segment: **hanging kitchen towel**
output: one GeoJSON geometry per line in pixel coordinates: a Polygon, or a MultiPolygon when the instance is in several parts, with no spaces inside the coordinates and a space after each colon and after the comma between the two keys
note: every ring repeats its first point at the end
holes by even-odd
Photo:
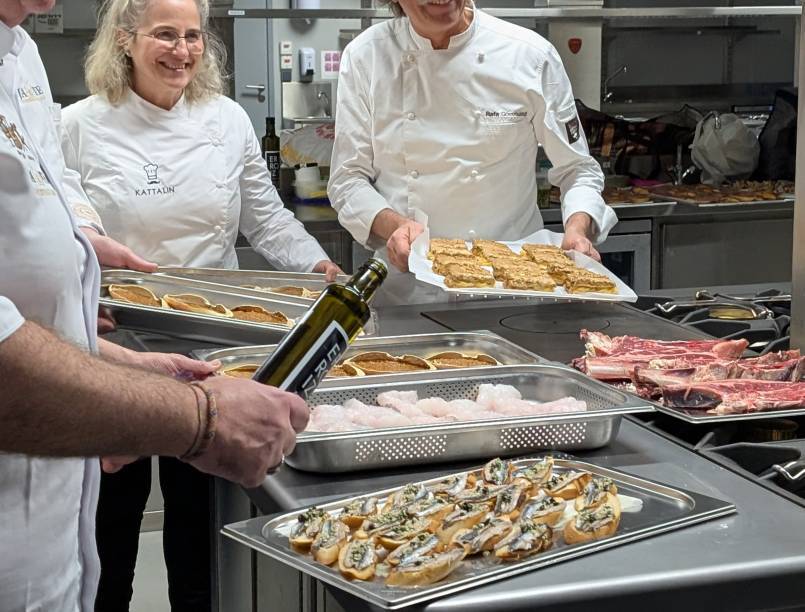
{"type": "Polygon", "coordinates": [[[725,114],[721,115],[716,112],[711,112],[698,123],[692,147],[692,160],[702,171],[702,183],[719,186],[727,179],[735,179],[746,178],[752,174],[757,166],[760,152],[760,146],[757,138],[735,114],[725,114]]]}

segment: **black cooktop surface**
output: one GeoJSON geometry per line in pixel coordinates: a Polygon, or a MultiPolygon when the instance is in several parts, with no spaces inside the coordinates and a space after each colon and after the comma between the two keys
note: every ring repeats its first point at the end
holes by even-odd
{"type": "Polygon", "coordinates": [[[622,304],[593,302],[576,303],[542,304],[488,308],[424,311],[422,315],[453,331],[490,330],[548,359],[566,362],[583,354],[585,348],[579,337],[579,330],[601,331],[612,336],[627,334],[664,340],[685,340],[704,336],[699,332],[685,328],[675,323],[622,304]]]}

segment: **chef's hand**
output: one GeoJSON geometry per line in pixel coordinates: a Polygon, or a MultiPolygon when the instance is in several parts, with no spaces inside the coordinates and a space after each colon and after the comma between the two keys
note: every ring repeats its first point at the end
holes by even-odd
{"type": "Polygon", "coordinates": [[[135,355],[132,365],[145,369],[165,374],[183,380],[203,380],[219,369],[222,363],[218,360],[208,362],[192,359],[180,354],[152,352],[140,352],[132,351],[135,355]]]}
{"type": "Polygon", "coordinates": [[[278,466],[294,449],[297,434],[306,428],[309,418],[309,407],[299,396],[250,380],[214,376],[203,384],[215,395],[218,411],[218,423],[215,437],[205,453],[190,462],[196,468],[251,488],[259,486],[270,469],[278,466]]]}
{"type": "Polygon", "coordinates": [[[330,282],[334,282],[338,274],[344,274],[344,271],[338,266],[330,260],[322,260],[313,267],[312,272],[319,273],[324,273],[327,281],[330,282]]]}
{"type": "Polygon", "coordinates": [[[184,380],[200,380],[206,378],[220,368],[221,362],[217,360],[208,362],[195,360],[180,354],[153,352],[137,352],[99,337],[98,345],[101,356],[105,359],[124,365],[156,372],[184,380]]]}
{"type": "Polygon", "coordinates": [[[157,270],[158,266],[156,263],[148,262],[134,253],[129,248],[114,240],[108,237],[100,235],[96,230],[88,227],[82,227],[81,229],[91,244],[101,265],[108,267],[121,268],[126,268],[137,271],[144,272],[153,272],[157,270]]]}
{"type": "Polygon", "coordinates": [[[104,334],[114,331],[116,328],[116,322],[110,309],[99,305],[97,323],[97,334],[104,334]]]}
{"type": "Polygon", "coordinates": [[[405,219],[399,226],[390,236],[387,242],[387,246],[390,262],[402,272],[408,272],[408,260],[411,249],[411,245],[414,241],[425,229],[423,225],[413,220],[405,219]]]}
{"type": "Polygon", "coordinates": [[[104,472],[109,473],[115,473],[124,467],[140,459],[140,456],[127,455],[129,456],[113,456],[101,458],[101,467],[104,472]]]}
{"type": "Polygon", "coordinates": [[[584,254],[599,262],[601,261],[600,255],[594,247],[591,239],[595,230],[595,224],[591,217],[585,213],[580,212],[572,215],[567,221],[565,225],[565,233],[561,247],[565,250],[574,250],[584,254]]]}

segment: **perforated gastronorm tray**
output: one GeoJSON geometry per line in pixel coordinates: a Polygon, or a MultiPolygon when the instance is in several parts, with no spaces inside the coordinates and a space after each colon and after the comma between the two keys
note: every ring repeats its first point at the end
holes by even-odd
{"type": "Polygon", "coordinates": [[[509,456],[541,450],[584,450],[606,446],[616,437],[622,415],[654,410],[652,405],[636,397],[623,393],[560,364],[537,364],[456,371],[447,370],[411,375],[395,375],[325,380],[311,396],[308,402],[313,406],[324,404],[339,405],[352,398],[368,404],[375,403],[378,394],[387,391],[417,391],[419,398],[439,397],[445,400],[476,398],[479,386],[486,383],[511,385],[520,391],[525,400],[550,401],[569,396],[587,402],[587,411],[511,418],[332,433],[306,432],[298,435],[296,449],[285,461],[296,469],[317,472],[341,472],[477,459],[498,455],[509,456]]]}
{"type": "MultiPolygon", "coordinates": [[[[579,470],[610,478],[616,483],[619,493],[640,499],[643,507],[639,512],[623,513],[617,532],[608,538],[572,545],[559,542],[546,552],[512,563],[497,563],[494,557],[479,556],[465,559],[460,567],[445,579],[434,584],[415,588],[388,587],[380,580],[364,581],[348,581],[333,568],[317,563],[310,556],[291,550],[288,540],[289,530],[299,515],[298,511],[251,519],[226,526],[222,531],[225,535],[257,551],[372,604],[387,609],[398,609],[455,593],[607,549],[734,513],[737,509],[731,503],[708,496],[644,479],[616,470],[598,466],[569,457],[555,459],[555,471],[579,470]]],[[[356,497],[319,505],[323,510],[336,513],[356,497]]],[[[368,494],[382,498],[393,492],[395,488],[368,494]]],[[[534,459],[521,459],[515,465],[524,466],[532,463],[534,459]]],[[[423,482],[431,485],[447,476],[442,476],[423,482]]],[[[663,548],[657,543],[658,554],[662,554],[663,548]]]]}

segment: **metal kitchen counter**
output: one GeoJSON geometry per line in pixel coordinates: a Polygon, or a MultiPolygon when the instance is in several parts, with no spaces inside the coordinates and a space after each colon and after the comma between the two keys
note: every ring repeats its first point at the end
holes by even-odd
{"type": "MultiPolygon", "coordinates": [[[[739,508],[737,514],[529,573],[414,608],[431,611],[552,610],[676,610],[779,609],[805,605],[805,517],[801,508],[630,421],[624,422],[617,441],[606,448],[577,455],[588,461],[731,501],[739,508]]],[[[425,471],[389,471],[340,476],[307,474],[288,469],[271,479],[270,489],[278,512],[432,477],[463,466],[443,466],[425,471]]],[[[316,589],[326,588],[327,594],[316,594],[330,612],[339,608],[350,612],[374,609],[365,603],[331,587],[316,584],[316,589]]],[[[270,578],[258,569],[258,577],[270,578]]]]}
{"type": "MultiPolygon", "coordinates": [[[[805,609],[805,517],[801,508],[630,420],[623,423],[617,441],[606,448],[578,455],[594,462],[731,501],[737,505],[739,514],[568,562],[433,602],[426,610],[591,610],[750,609],[805,609]]],[[[548,357],[561,360],[581,353],[578,328],[602,328],[608,334],[639,333],[659,338],[678,339],[696,337],[695,333],[669,322],[616,304],[562,304],[542,305],[520,301],[491,301],[403,306],[379,311],[379,325],[382,334],[417,333],[446,330],[434,320],[448,314],[469,326],[500,319],[499,309],[568,326],[534,333],[505,327],[494,330],[548,357]]],[[[257,555],[255,567],[249,563],[250,551],[233,542],[224,542],[219,553],[218,565],[222,571],[221,610],[249,610],[253,600],[256,610],[276,612],[330,612],[367,610],[372,608],[338,590],[322,585],[266,557],[257,555]]],[[[458,466],[444,465],[426,470],[392,470],[339,475],[316,475],[286,468],[266,481],[262,506],[265,511],[287,510],[448,472],[458,466]]],[[[219,520],[229,523],[249,517],[248,513],[236,515],[228,504],[239,497],[242,511],[244,493],[219,482],[219,520]]]]}
{"type": "MultiPolygon", "coordinates": [[[[706,208],[683,204],[672,204],[665,206],[636,204],[620,206],[614,208],[619,220],[648,219],[698,219],[704,222],[756,216],[792,217],[794,201],[786,200],[778,203],[762,204],[737,204],[706,208]]],[[[341,228],[335,210],[329,206],[320,204],[312,205],[286,202],[286,206],[292,210],[300,222],[316,231],[328,230],[332,231],[341,228]]],[[[540,209],[544,224],[548,225],[562,222],[560,206],[553,206],[547,209],[540,209]]]]}

